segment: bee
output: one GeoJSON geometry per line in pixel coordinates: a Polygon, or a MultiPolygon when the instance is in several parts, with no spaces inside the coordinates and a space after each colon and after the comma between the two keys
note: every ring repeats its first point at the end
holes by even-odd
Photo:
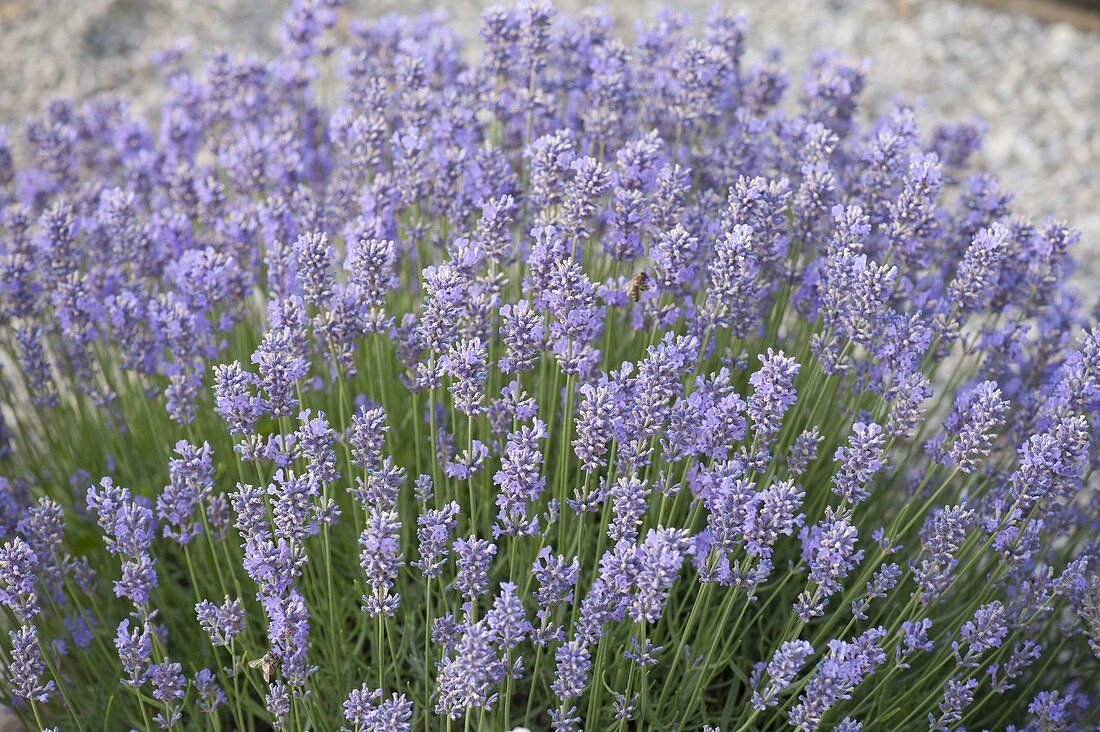
{"type": "Polygon", "coordinates": [[[257,659],[252,660],[247,663],[250,668],[260,668],[264,678],[265,682],[269,682],[274,672],[277,660],[273,652],[269,651],[263,656],[257,659]]]}
{"type": "Polygon", "coordinates": [[[643,270],[632,277],[627,288],[627,293],[630,300],[635,303],[639,302],[642,293],[649,289],[650,285],[650,278],[647,271],[643,270]]]}

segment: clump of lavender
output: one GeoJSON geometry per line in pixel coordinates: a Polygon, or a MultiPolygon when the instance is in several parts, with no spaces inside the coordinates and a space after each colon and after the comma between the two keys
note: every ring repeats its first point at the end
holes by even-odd
{"type": "Polygon", "coordinates": [[[1100,337],[1090,305],[1070,284],[1076,235],[1066,224],[1015,217],[1003,185],[968,162],[982,138],[978,123],[948,123],[922,133],[904,104],[869,122],[859,106],[868,66],[825,51],[793,78],[772,54],[750,63],[746,19],[716,11],[702,22],[664,11],[626,39],[600,11],[565,18],[539,0],[485,9],[476,59],[437,14],[341,23],[340,0],[293,0],[282,22],[282,54],[269,60],[218,51],[199,68],[181,48],[158,55],[167,101],[148,119],[117,98],[52,102],[18,132],[0,132],[0,341],[6,349],[0,418],[0,604],[8,622],[0,696],[32,728],[217,730],[650,729],[1090,729],[1100,723],[1099,503],[1091,486],[1100,420],[1100,337]]]}

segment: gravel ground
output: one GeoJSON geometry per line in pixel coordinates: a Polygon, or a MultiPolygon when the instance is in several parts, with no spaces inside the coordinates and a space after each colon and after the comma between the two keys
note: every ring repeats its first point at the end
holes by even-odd
{"type": "MultiPolygon", "coordinates": [[[[1051,215],[1067,220],[1083,232],[1087,277],[1093,279],[1100,270],[1100,33],[982,6],[937,0],[728,0],[724,5],[743,9],[751,21],[750,55],[758,56],[775,45],[784,49],[789,67],[799,72],[813,48],[828,46],[873,59],[866,109],[874,114],[899,97],[919,104],[919,116],[930,129],[930,121],[980,116],[989,126],[984,159],[1018,194],[1017,210],[1036,217],[1051,215]]],[[[180,37],[192,39],[196,51],[226,45],[263,54],[276,46],[276,29],[284,2],[269,0],[0,0],[0,124],[15,125],[50,97],[117,91],[132,96],[143,110],[156,106],[158,90],[147,57],[180,37]]],[[[464,37],[475,38],[480,0],[353,0],[348,13],[358,15],[446,6],[464,37]]],[[[669,0],[609,0],[610,12],[628,28],[636,17],[648,18],[669,0]]],[[[701,18],[714,0],[677,0],[672,4],[701,18]]],[[[557,0],[558,9],[570,12],[589,4],[575,0],[557,0]]]]}

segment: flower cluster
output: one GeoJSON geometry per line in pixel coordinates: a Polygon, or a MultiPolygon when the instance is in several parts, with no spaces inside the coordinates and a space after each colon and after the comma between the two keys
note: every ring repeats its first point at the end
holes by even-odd
{"type": "Polygon", "coordinates": [[[946,124],[921,134],[907,105],[868,121],[858,103],[868,67],[822,51],[797,84],[771,54],[750,64],[745,18],[715,11],[695,34],[692,18],[664,11],[625,41],[600,11],[562,18],[540,0],[483,12],[478,56],[467,54],[441,14],[354,21],[336,0],[293,0],[281,26],[282,53],[270,61],[218,51],[199,69],[181,47],[157,55],[166,100],[149,121],[119,98],[52,102],[16,136],[0,132],[0,340],[6,351],[0,415],[0,600],[9,625],[1,696],[34,728],[306,730],[586,729],[1086,729],[1100,722],[1100,624],[1100,498],[1089,482],[1100,445],[1100,330],[1071,284],[1073,230],[1016,216],[1001,183],[969,162],[981,139],[978,124],[946,124]]]}

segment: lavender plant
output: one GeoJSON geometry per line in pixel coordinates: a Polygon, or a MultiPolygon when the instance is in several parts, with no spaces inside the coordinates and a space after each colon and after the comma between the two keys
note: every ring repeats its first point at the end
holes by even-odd
{"type": "Polygon", "coordinates": [[[599,12],[561,19],[539,1],[484,12],[479,57],[471,62],[439,15],[339,24],[336,0],[296,0],[282,24],[283,54],[271,61],[216,52],[195,72],[180,48],[159,56],[167,97],[151,124],[118,98],[52,103],[17,136],[0,134],[3,389],[0,590],[10,642],[2,651],[5,700],[34,729],[315,730],[549,729],[1086,729],[1098,723],[1100,595],[1097,493],[1091,488],[1100,413],[1100,331],[1070,285],[1072,229],[1011,215],[1011,197],[992,175],[969,167],[982,133],[977,124],[945,124],[922,136],[905,105],[866,125],[857,106],[867,67],[826,52],[815,57],[796,94],[776,55],[748,65],[744,18],[714,13],[695,34],[688,18],[667,11],[624,41],[599,12]]]}

